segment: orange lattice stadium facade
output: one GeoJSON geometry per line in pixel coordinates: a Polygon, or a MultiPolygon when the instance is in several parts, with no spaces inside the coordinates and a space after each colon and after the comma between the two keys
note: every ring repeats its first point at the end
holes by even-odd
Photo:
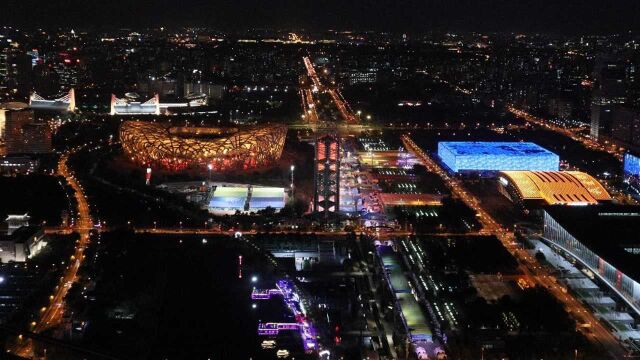
{"type": "Polygon", "coordinates": [[[120,127],[120,141],[125,152],[133,161],[149,166],[157,166],[170,170],[178,170],[203,166],[211,166],[212,170],[219,171],[255,168],[275,163],[281,157],[284,146],[287,130],[286,125],[272,124],[247,128],[189,127],[178,127],[165,123],[134,121],[125,121],[120,127]]]}

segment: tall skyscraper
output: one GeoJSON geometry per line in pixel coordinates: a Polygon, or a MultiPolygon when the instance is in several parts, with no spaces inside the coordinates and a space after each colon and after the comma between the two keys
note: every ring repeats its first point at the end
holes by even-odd
{"type": "Polygon", "coordinates": [[[339,212],[339,204],[340,166],[340,140],[338,135],[333,133],[326,133],[317,137],[315,147],[315,173],[314,178],[315,182],[314,201],[314,212],[322,213],[325,220],[329,220],[330,214],[339,212]]]}
{"type": "Polygon", "coordinates": [[[593,74],[596,81],[596,87],[593,92],[591,107],[591,136],[596,139],[603,135],[610,135],[611,131],[613,110],[616,105],[620,105],[626,103],[625,80],[625,65],[620,61],[615,61],[602,58],[596,61],[593,74]]]}
{"type": "Polygon", "coordinates": [[[5,103],[0,106],[0,124],[4,124],[3,138],[5,145],[6,155],[29,154],[41,154],[52,152],[51,139],[51,130],[49,126],[46,122],[38,122],[34,120],[34,114],[27,104],[21,103],[5,103]]]}

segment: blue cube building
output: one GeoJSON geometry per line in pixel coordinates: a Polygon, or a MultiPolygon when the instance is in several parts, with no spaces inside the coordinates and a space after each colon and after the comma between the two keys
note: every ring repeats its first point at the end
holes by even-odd
{"type": "Polygon", "coordinates": [[[624,157],[624,180],[627,185],[626,189],[630,194],[632,196],[637,199],[640,199],[640,157],[630,153],[626,153],[624,157]]]}
{"type": "Polygon", "coordinates": [[[453,172],[486,171],[528,170],[533,171],[559,171],[559,156],[545,149],[534,143],[526,142],[438,142],[438,155],[443,163],[453,172]]]}

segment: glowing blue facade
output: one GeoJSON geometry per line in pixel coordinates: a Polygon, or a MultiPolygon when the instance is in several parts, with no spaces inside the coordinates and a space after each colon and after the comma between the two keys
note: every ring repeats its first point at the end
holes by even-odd
{"type": "Polygon", "coordinates": [[[527,142],[438,142],[438,155],[443,163],[454,172],[469,171],[495,171],[518,170],[543,171],[559,171],[559,156],[533,143],[527,142]]]}
{"type": "Polygon", "coordinates": [[[627,189],[630,194],[637,199],[640,199],[640,157],[634,155],[627,152],[624,157],[624,180],[627,185],[627,189]]]}

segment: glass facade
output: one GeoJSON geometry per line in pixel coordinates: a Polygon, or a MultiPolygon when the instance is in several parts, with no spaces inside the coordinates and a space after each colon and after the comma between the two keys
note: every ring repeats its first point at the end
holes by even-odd
{"type": "Polygon", "coordinates": [[[562,227],[552,216],[545,212],[544,215],[544,238],[572,255],[586,266],[610,287],[623,297],[636,313],[640,314],[640,284],[614,267],[584,245],[562,227]]]}
{"type": "Polygon", "coordinates": [[[549,171],[557,171],[559,167],[559,156],[533,143],[527,142],[439,142],[438,147],[438,155],[443,163],[454,172],[465,171],[491,171],[514,170],[549,171]]]}

